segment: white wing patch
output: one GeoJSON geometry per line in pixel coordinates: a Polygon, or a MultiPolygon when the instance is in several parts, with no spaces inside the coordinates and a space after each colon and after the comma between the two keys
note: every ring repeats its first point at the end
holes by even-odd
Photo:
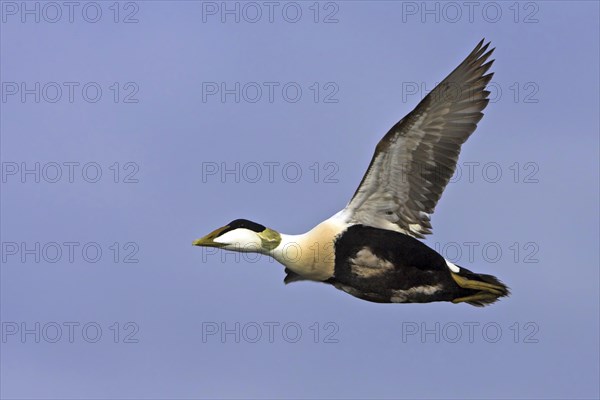
{"type": "Polygon", "coordinates": [[[394,270],[394,265],[388,261],[380,258],[373,254],[369,248],[364,248],[357,252],[355,257],[349,260],[351,271],[353,274],[361,278],[370,278],[384,275],[394,270]]]}
{"type": "Polygon", "coordinates": [[[427,295],[431,295],[441,290],[443,288],[439,285],[429,285],[425,286],[421,286],[415,287],[405,290],[393,290],[390,300],[393,303],[403,303],[414,297],[414,295],[420,294],[427,295]]]}
{"type": "Polygon", "coordinates": [[[455,273],[459,273],[460,272],[460,268],[451,262],[445,259],[447,265],[450,270],[455,273]]]}

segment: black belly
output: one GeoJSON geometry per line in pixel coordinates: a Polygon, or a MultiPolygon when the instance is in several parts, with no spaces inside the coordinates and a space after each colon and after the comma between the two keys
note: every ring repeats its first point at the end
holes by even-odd
{"type": "Polygon", "coordinates": [[[342,234],[335,243],[335,274],[328,282],[352,295],[368,301],[381,302],[416,302],[449,301],[455,298],[462,290],[453,280],[445,260],[441,255],[418,240],[410,236],[397,232],[360,225],[354,225],[342,234]]]}

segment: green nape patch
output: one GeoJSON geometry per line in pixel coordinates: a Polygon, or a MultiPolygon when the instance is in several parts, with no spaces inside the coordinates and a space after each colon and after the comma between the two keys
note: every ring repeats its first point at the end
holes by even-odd
{"type": "Polygon", "coordinates": [[[260,238],[263,249],[270,251],[276,248],[281,242],[281,235],[277,231],[267,228],[258,234],[260,238]]]}

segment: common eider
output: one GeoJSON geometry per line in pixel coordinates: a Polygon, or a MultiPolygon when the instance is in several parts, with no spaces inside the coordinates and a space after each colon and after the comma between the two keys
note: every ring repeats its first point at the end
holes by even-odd
{"type": "Polygon", "coordinates": [[[306,233],[298,235],[284,234],[249,220],[237,219],[192,243],[197,246],[217,247],[226,250],[261,253],[272,257],[285,266],[285,283],[307,280],[327,283],[357,298],[380,303],[421,303],[443,301],[483,306],[509,295],[509,289],[494,276],[472,272],[449,261],[419,240],[431,232],[430,216],[455,170],[461,146],[474,131],[489,101],[486,87],[494,73],[487,73],[494,60],[487,61],[494,50],[482,40],[460,65],[439,84],[406,116],[394,125],[378,144],[367,171],[354,195],[345,208],[306,233]]]}

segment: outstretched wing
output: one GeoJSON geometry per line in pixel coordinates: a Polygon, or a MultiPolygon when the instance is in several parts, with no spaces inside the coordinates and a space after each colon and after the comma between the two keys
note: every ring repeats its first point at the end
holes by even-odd
{"type": "Polygon", "coordinates": [[[482,111],[488,103],[489,92],[485,90],[493,74],[486,74],[494,60],[487,62],[494,49],[488,50],[489,45],[482,40],[463,62],[422,100],[415,109],[394,125],[378,144],[368,169],[352,199],[342,213],[347,221],[397,231],[419,238],[431,232],[430,216],[455,169],[461,146],[473,132],[483,115],[482,111]]]}

